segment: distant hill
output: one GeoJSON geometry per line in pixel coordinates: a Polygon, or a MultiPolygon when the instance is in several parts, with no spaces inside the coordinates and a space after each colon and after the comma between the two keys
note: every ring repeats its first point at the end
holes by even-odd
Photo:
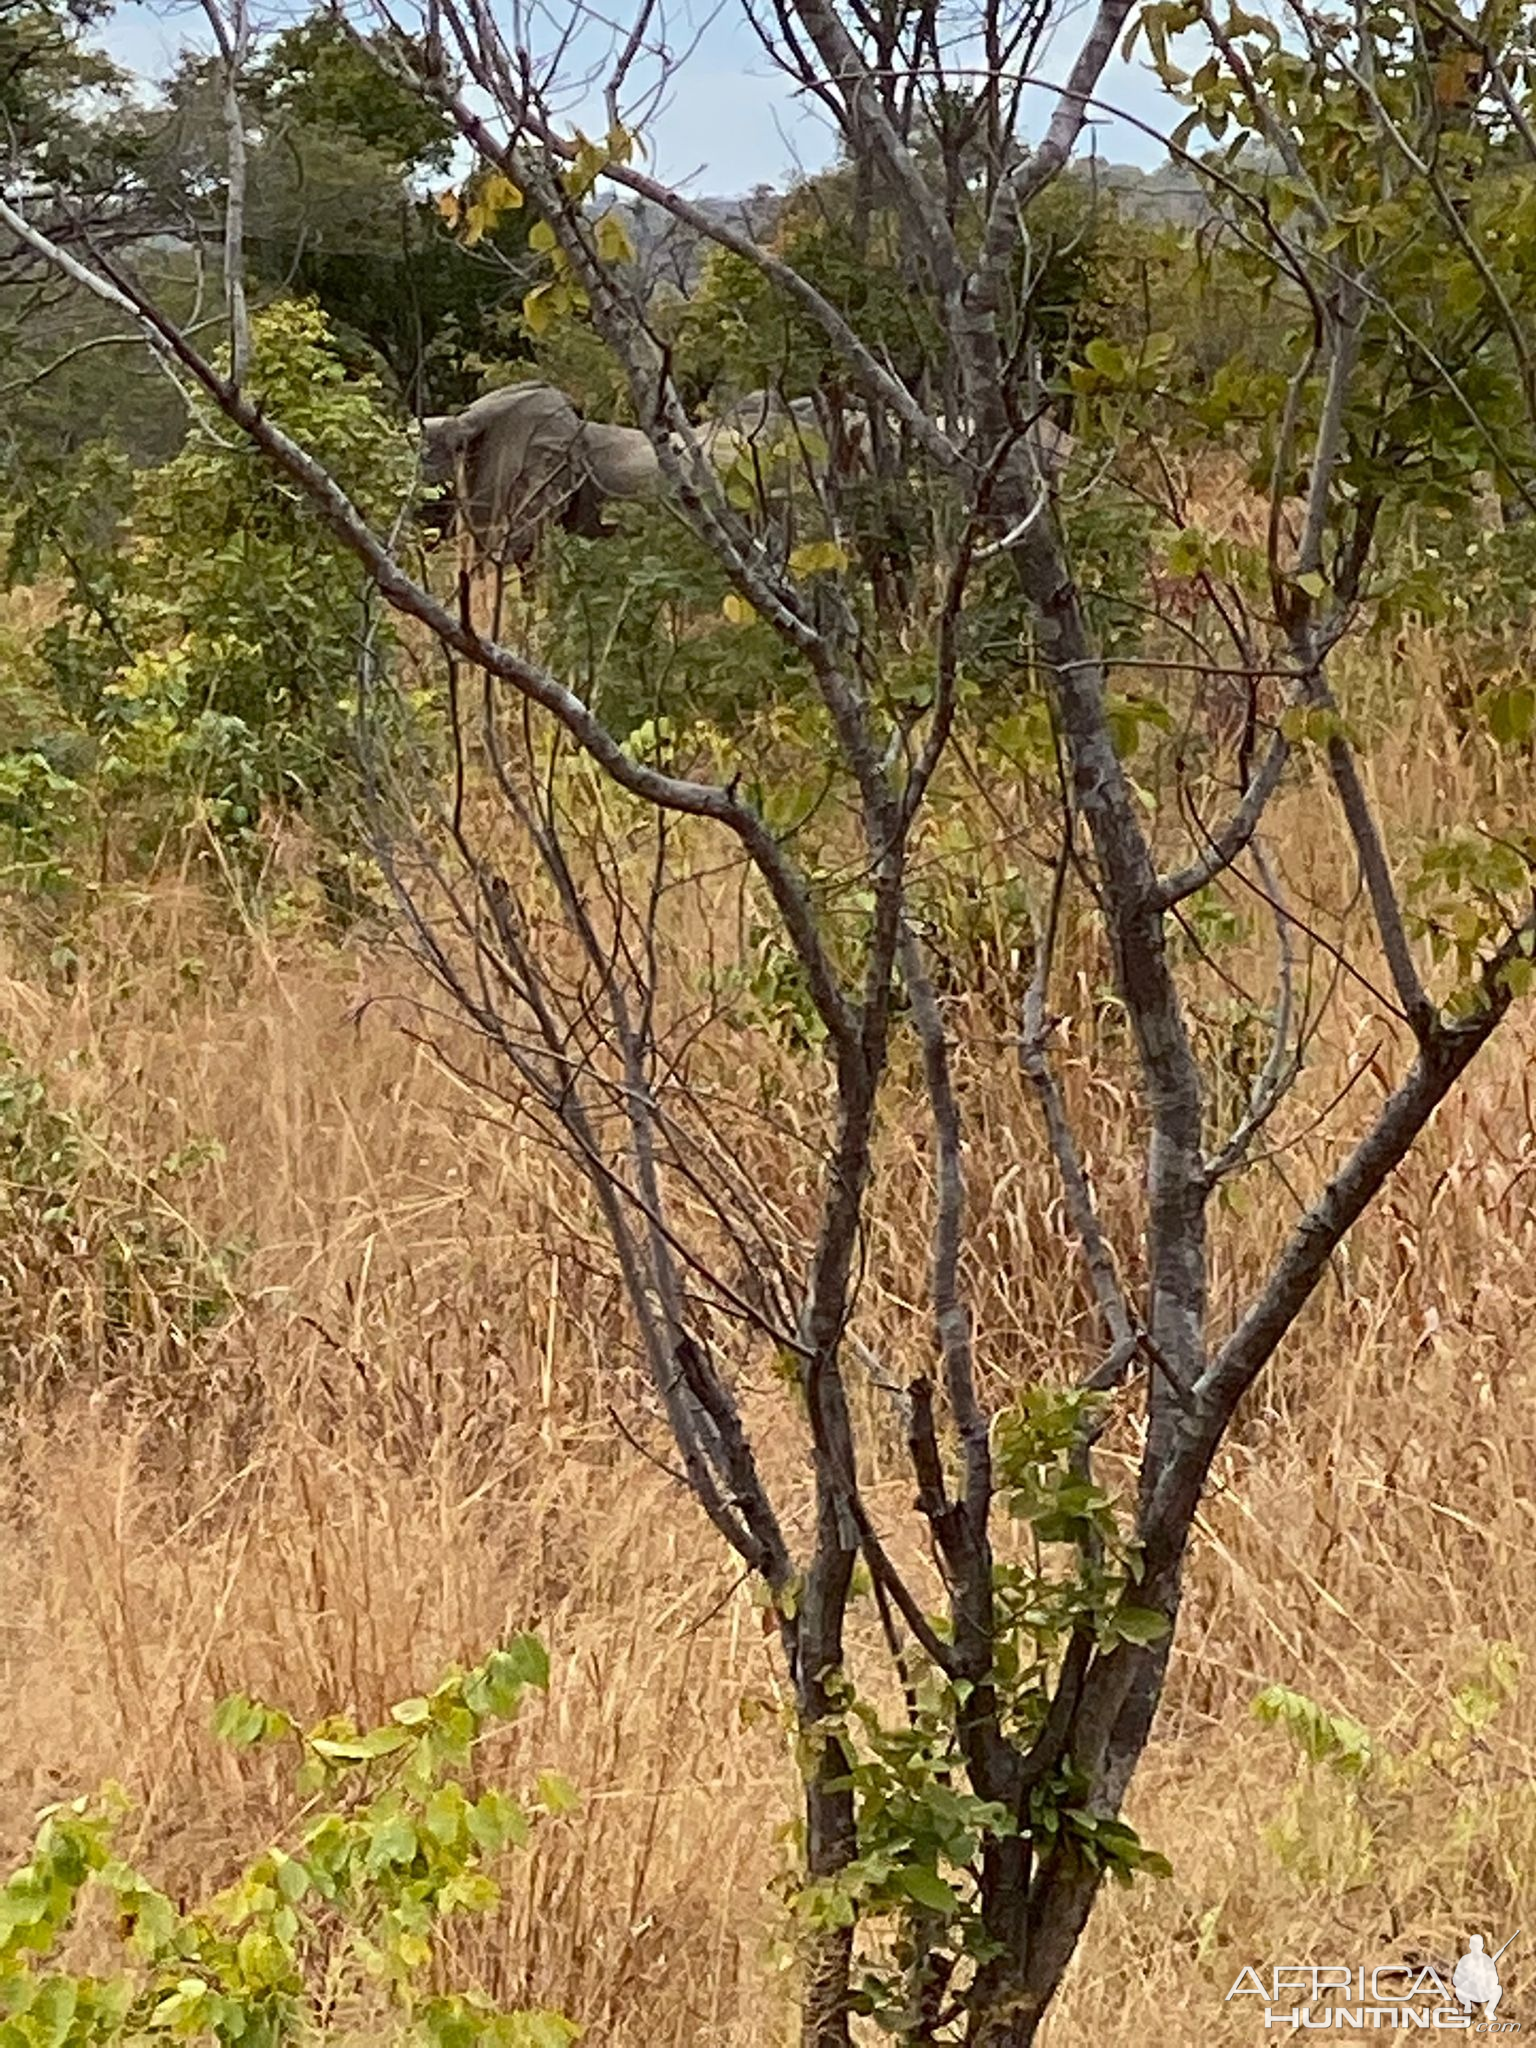
{"type": "MultiPolygon", "coordinates": [[[[658,289],[688,296],[696,285],[706,251],[705,237],[647,200],[625,202],[620,209],[636,254],[636,261],[652,292],[658,289]]],[[[691,203],[711,220],[731,225],[760,242],[771,238],[784,202],[784,195],[762,185],[746,196],[726,198],[706,196],[691,203]]]]}
{"type": "MultiPolygon", "coordinates": [[[[1079,166],[1077,176],[1095,180],[1129,214],[1139,219],[1195,225],[1207,217],[1208,207],[1195,174],[1185,166],[1171,163],[1149,172],[1130,165],[1095,163],[1079,166]]],[[[619,206],[649,289],[688,296],[696,286],[706,251],[704,237],[649,201],[631,200],[619,206]]],[[[761,185],[748,194],[735,197],[707,197],[694,200],[693,205],[712,220],[736,226],[758,242],[771,238],[786,195],[761,185]]]]}

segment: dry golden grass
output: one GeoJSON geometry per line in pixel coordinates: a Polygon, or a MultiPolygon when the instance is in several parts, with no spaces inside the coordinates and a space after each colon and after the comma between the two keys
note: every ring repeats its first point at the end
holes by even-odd
{"type": "MultiPolygon", "coordinates": [[[[508,1739],[508,1776],[557,1765],[579,1784],[584,1812],[543,1832],[502,1917],[464,1945],[464,1971],[492,1991],[565,2007],[603,2048],[765,2048],[790,2039],[785,1997],[765,1958],[777,1829],[793,1795],[771,1719],[742,1708],[780,1695],[760,1616],[704,1521],[614,1427],[611,1407],[645,1428],[612,1283],[587,1245],[580,1193],[519,1121],[491,1118],[372,1000],[407,985],[404,964],[295,933],[232,930],[193,887],[168,883],[105,908],[71,985],[49,992],[17,963],[0,985],[0,1035],[104,1136],[117,1174],[213,1244],[246,1240],[236,1315],[193,1346],[147,1315],[128,1395],[94,1350],[90,1268],[47,1281],[73,1295],[58,1327],[74,1332],[73,1387],[13,1403],[1,1476],[0,1856],[21,1851],[39,1804],[116,1776],[139,1801],[138,1852],[173,1889],[216,1879],[282,1819],[277,1782],[211,1741],[209,1707],[238,1686],[312,1714],[347,1706],[368,1715],[519,1626],[538,1626],[554,1654],[553,1690],[508,1739]],[[177,1147],[213,1136],[224,1152],[180,1180],[160,1170],[177,1147]]],[[[1529,1015],[1513,1020],[1351,1244],[1238,1431],[1204,1511],[1169,1697],[1131,1806],[1143,1835],[1173,1858],[1175,1878],[1106,1899],[1050,2022],[1050,2040],[1251,2041],[1259,2021],[1221,2001],[1242,1963],[1445,1953],[1474,1926],[1503,1939],[1528,1913],[1536,1847],[1536,1679],[1488,1731],[1456,1788],[1432,1772],[1381,1846],[1376,1876],[1355,1886],[1302,1882],[1263,1842],[1293,1771],[1282,1738],[1253,1721],[1252,1696],[1273,1681],[1312,1693],[1406,1748],[1443,1723],[1459,1678],[1489,1642],[1532,1644],[1536,1414],[1528,1336],[1536,1313],[1536,1170],[1529,1015]]],[[[979,1018],[964,1050],[981,1363],[994,1394],[1075,1359],[1083,1316],[1033,1112],[1004,1041],[979,1018]]],[[[925,1337],[902,1292],[928,1198],[923,1158],[897,1112],[881,1141],[902,1161],[876,1219],[862,1327],[894,1358],[915,1366],[925,1337]]],[[[1397,833],[1500,803],[1494,780],[1428,708],[1382,751],[1375,772],[1397,833]]],[[[1223,1223],[1216,1312],[1226,1316],[1295,1208],[1279,1176],[1258,1170],[1223,1223]]],[[[1304,1099],[1320,1108],[1390,1032],[1346,983],[1317,1045],[1304,1099]]],[[[1073,1098],[1096,1118],[1095,1169],[1109,1215],[1128,1215],[1136,1180],[1126,1105],[1074,1067],[1073,1098]]],[[[1292,798],[1285,841],[1293,884],[1336,881],[1344,855],[1318,798],[1292,798]]],[[[1285,1167],[1300,1192],[1381,1091],[1372,1070],[1285,1167]]],[[[1504,2010],[1523,2018],[1531,1973],[1514,1950],[1504,2010]]],[[[874,1487],[895,1518],[910,1491],[893,1459],[874,1487]]],[[[769,1450],[780,1483],[795,1479],[793,1444],[769,1450]]],[[[759,1422],[777,1412],[768,1386],[752,1395],[759,1422]]]]}

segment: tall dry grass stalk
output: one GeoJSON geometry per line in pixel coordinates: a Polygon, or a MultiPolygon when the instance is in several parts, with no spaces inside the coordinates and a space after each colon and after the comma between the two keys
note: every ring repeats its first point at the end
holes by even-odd
{"type": "MultiPolygon", "coordinates": [[[[507,1738],[508,1773],[557,1765],[579,1784],[583,1813],[542,1833],[503,1915],[462,1938],[464,1973],[493,1991],[565,2007],[607,2048],[758,2048],[789,2039],[786,2000],[769,1959],[777,1828],[794,1806],[774,1719],[779,1679],[760,1615],[701,1517],[621,1430],[660,1451],[581,1187],[527,1126],[454,1081],[381,999],[410,988],[403,962],[329,944],[317,930],[233,929],[194,888],[167,883],[104,907],[71,985],[47,994],[17,966],[0,984],[0,1034],[95,1131],[115,1174],[209,1245],[246,1242],[235,1313],[210,1337],[143,1324],[136,1361],[92,1356],[91,1263],[48,1283],[69,1292],[74,1369],[12,1402],[0,1486],[6,1597],[0,1610],[0,1853],[20,1851],[40,1803],[117,1776],[139,1799],[138,1851],[173,1890],[216,1879],[283,1819],[278,1781],[212,1743],[209,1707],[238,1686],[312,1714],[347,1706],[369,1715],[517,1626],[539,1627],[555,1658],[552,1694],[507,1738]],[[177,1179],[164,1162],[206,1137],[223,1148],[177,1179]]],[[[1406,1747],[1443,1722],[1460,1676],[1491,1641],[1531,1644],[1536,1428],[1528,1334],[1536,1317],[1536,1165],[1529,1016],[1514,1020],[1349,1247],[1240,1426],[1203,1515],[1174,1678],[1131,1813],[1177,1874],[1105,1901],[1051,2021],[1051,2040],[1250,2041],[1256,2018],[1221,2001],[1242,1963],[1411,1951],[1442,1956],[1470,1929],[1513,1930],[1536,1862],[1536,1678],[1486,1733],[1451,1794],[1433,1772],[1363,1880],[1302,1880],[1264,1842],[1293,1768],[1281,1738],[1255,1726],[1250,1701],[1273,1681],[1309,1691],[1406,1747]]],[[[982,1368],[992,1394],[1071,1369],[1085,1312],[1031,1104],[998,1020],[977,1010],[963,1052],[982,1368]]],[[[1228,1314],[1335,1144],[1382,1085],[1390,1034],[1346,980],[1315,1047],[1303,1094],[1320,1127],[1235,1190],[1214,1300],[1228,1314]]],[[[1400,654],[1423,672],[1375,679],[1382,702],[1421,704],[1376,761],[1396,834],[1499,803],[1495,769],[1461,749],[1433,706],[1429,646],[1400,654]]],[[[915,1367],[926,1342],[904,1279],[927,1218],[927,1165],[897,1111],[882,1136],[892,1173],[874,1220],[859,1328],[900,1367],[915,1367]]],[[[1068,1071],[1095,1133],[1093,1164],[1107,1215],[1123,1221],[1135,1196],[1134,1135],[1109,1075],[1068,1071]]],[[[1322,804],[1301,790],[1284,819],[1291,886],[1325,895],[1345,863],[1322,804]]],[[[782,1391],[768,1380],[747,1392],[779,1483],[793,1485],[798,1455],[782,1391]]],[[[734,1053],[775,1076],[786,1122],[814,1111],[793,1058],[744,1026],[734,1053]]],[[[795,1150],[755,1126],[753,1168],[793,1214],[795,1150]]],[[[1073,996],[1078,1054],[1093,1017],[1093,963],[1073,996]]],[[[1531,1973],[1514,1950],[1504,2008],[1519,2017],[1531,1973]]],[[[1261,978],[1259,927],[1229,964],[1261,978]]],[[[884,1479],[892,1515],[907,1508],[895,1457],[884,1479]]]]}

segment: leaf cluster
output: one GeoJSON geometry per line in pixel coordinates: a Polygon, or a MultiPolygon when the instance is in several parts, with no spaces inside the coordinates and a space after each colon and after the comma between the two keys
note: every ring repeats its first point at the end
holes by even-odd
{"type": "Polygon", "coordinates": [[[570,1811],[575,1797],[562,1779],[547,1774],[529,1802],[475,1783],[477,1750],[497,1724],[513,1719],[528,1687],[548,1687],[548,1657],[536,1638],[520,1635],[474,1670],[451,1672],[430,1694],[399,1702],[383,1725],[366,1731],[335,1717],[301,1737],[288,1715],[242,1695],[224,1701],[214,1718],[216,1731],[235,1746],[297,1745],[308,1815],[287,1845],[271,1845],[214,1894],[184,1908],[117,1852],[126,1802],[118,1790],[53,1808],[44,1818],[30,1857],[0,1887],[0,2048],[54,2048],[209,2039],[231,2048],[267,2048],[314,2037],[324,2013],[382,2010],[401,2039],[447,2048],[567,2048],[580,2030],[551,2011],[500,2011],[477,1993],[444,1991],[445,1938],[456,1916],[489,1912],[501,1897],[499,1869],[509,1849],[525,1846],[538,1815],[570,1811]],[[114,1964],[99,1975],[70,1967],[70,1942],[90,1893],[107,1897],[116,1929],[114,1964]]]}

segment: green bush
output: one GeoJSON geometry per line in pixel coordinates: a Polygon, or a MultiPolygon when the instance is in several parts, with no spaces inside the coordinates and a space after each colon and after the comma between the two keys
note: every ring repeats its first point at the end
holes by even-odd
{"type": "MultiPolygon", "coordinates": [[[[260,816],[274,808],[303,807],[336,824],[354,792],[352,717],[360,662],[388,663],[393,645],[390,623],[374,611],[357,567],[298,491],[244,440],[235,441],[200,413],[175,458],[131,478],[109,448],[86,451],[75,469],[39,474],[17,521],[8,559],[11,579],[55,569],[67,578],[67,605],[15,677],[32,707],[45,704],[48,734],[21,734],[0,761],[0,826],[9,835],[12,872],[57,878],[71,873],[67,850],[89,822],[111,816],[117,852],[142,857],[162,844],[168,829],[193,819],[234,845],[249,841],[260,816]],[[75,741],[68,770],[53,764],[60,742],[75,741]]],[[[253,317],[251,388],[269,415],[326,464],[374,524],[388,531],[413,505],[414,454],[370,379],[350,377],[314,304],[287,300],[253,317]]]]}
{"type": "Polygon", "coordinates": [[[571,1810],[576,1800],[565,1780],[547,1773],[527,1803],[480,1784],[475,1751],[494,1722],[512,1720],[528,1687],[548,1687],[548,1657],[537,1639],[524,1634],[470,1672],[452,1671],[431,1694],[398,1702],[384,1725],[366,1732],[335,1716],[301,1737],[287,1714],[240,1695],[222,1703],[214,1729],[233,1745],[294,1744],[301,1755],[296,1781],[304,1816],[287,1840],[260,1851],[226,1886],[183,1908],[119,1854],[114,1840],[127,1806],[120,1790],[54,1807],[44,1817],[30,1857],[0,1888],[0,2048],[61,2048],[201,2040],[242,2048],[277,2048],[371,2020],[378,2035],[450,2048],[566,2048],[580,2030],[553,2011],[498,2011],[479,1996],[442,1989],[449,1966],[442,1936],[456,1916],[487,1912],[502,1896],[497,1872],[509,1850],[525,1846],[537,1816],[571,1810]],[[112,1960],[100,1974],[74,1968],[91,1895],[104,1896],[112,1911],[112,1960]]]}

